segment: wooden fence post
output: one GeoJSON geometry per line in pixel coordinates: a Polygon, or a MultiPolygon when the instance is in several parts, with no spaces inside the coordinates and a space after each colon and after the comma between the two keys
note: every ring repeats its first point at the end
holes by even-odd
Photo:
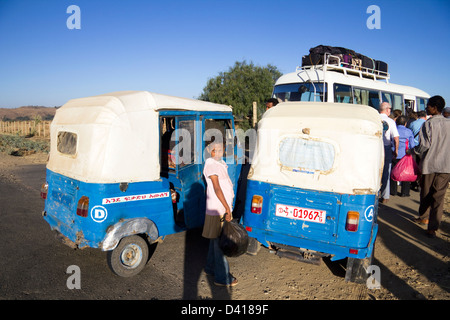
{"type": "Polygon", "coordinates": [[[36,136],[46,138],[50,137],[50,129],[49,131],[51,121],[42,121],[38,123],[31,121],[0,121],[0,134],[7,134],[16,135],[27,136],[33,133],[36,136]]]}

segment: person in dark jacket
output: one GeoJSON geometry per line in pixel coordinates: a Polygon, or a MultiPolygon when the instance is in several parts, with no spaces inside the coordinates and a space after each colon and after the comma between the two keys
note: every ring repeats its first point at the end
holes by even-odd
{"type": "Polygon", "coordinates": [[[450,180],[450,119],[444,117],[442,113],[445,106],[445,100],[440,96],[434,96],[429,99],[427,106],[427,114],[431,116],[423,125],[419,134],[419,145],[413,149],[420,156],[421,160],[420,166],[422,173],[420,199],[420,204],[418,212],[419,216],[415,221],[422,224],[428,224],[428,228],[427,233],[429,237],[436,237],[436,232],[439,228],[443,213],[444,199],[450,180]]]}

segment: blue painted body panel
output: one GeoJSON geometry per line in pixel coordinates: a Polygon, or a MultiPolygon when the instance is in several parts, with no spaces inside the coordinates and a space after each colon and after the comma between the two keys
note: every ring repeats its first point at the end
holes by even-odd
{"type": "Polygon", "coordinates": [[[338,260],[347,257],[359,258],[361,259],[371,255],[378,228],[376,221],[378,205],[376,195],[351,195],[294,188],[256,181],[248,180],[246,200],[243,224],[251,229],[249,236],[254,238],[267,247],[273,243],[322,252],[333,256],[332,260],[338,260]],[[282,217],[275,214],[276,204],[300,207],[327,211],[327,217],[324,224],[282,217]],[[360,215],[358,231],[354,232],[345,230],[347,211],[358,211],[360,215]],[[251,203],[253,195],[259,195],[263,197],[262,214],[251,213],[251,203]],[[348,249],[358,249],[358,254],[350,254],[348,249]]]}
{"type": "Polygon", "coordinates": [[[51,226],[80,247],[89,246],[97,249],[107,233],[107,229],[122,220],[146,217],[157,225],[159,236],[163,237],[183,230],[174,223],[172,205],[168,181],[164,178],[160,181],[148,182],[130,183],[125,193],[120,190],[119,183],[109,184],[84,183],[53,172],[47,169],[47,181],[49,186],[45,209],[46,214],[44,218],[51,226]],[[78,201],[83,196],[89,196],[89,208],[87,217],[81,217],[76,214],[78,201]],[[155,199],[148,197],[144,200],[133,200],[133,197],[154,194],[155,199]],[[97,220],[95,208],[99,209],[97,220]],[[105,203],[102,199],[112,199],[105,203]],[[119,199],[116,203],[113,199],[119,199]],[[127,200],[122,197],[129,197],[127,200]]]}

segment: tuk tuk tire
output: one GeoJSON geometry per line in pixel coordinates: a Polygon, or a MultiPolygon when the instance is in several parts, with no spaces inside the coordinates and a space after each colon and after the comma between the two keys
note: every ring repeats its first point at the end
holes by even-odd
{"type": "Polygon", "coordinates": [[[107,256],[108,265],[115,274],[122,277],[129,277],[134,276],[141,272],[148,262],[149,252],[148,242],[140,236],[136,235],[132,235],[121,239],[119,243],[115,249],[111,251],[108,251],[107,256]]]}

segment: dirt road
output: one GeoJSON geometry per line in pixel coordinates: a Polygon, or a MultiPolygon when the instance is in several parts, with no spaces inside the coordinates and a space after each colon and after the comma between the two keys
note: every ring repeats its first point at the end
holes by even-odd
{"type": "Polygon", "coordinates": [[[113,275],[107,266],[105,253],[94,249],[74,250],[56,241],[50,229],[41,216],[44,204],[39,197],[39,188],[45,177],[45,166],[46,156],[38,154],[25,157],[14,157],[0,154],[0,235],[2,255],[0,262],[0,299],[85,299],[202,300],[376,300],[450,300],[450,213],[450,192],[447,192],[444,220],[437,238],[430,239],[424,235],[425,228],[411,222],[417,210],[419,198],[417,192],[412,192],[409,198],[393,197],[388,205],[381,205],[379,212],[379,234],[376,244],[374,265],[379,266],[381,273],[381,289],[370,290],[363,284],[345,283],[340,265],[327,263],[316,266],[281,258],[262,248],[257,256],[244,255],[237,258],[229,258],[231,272],[239,280],[239,284],[231,289],[217,288],[212,283],[212,279],[204,273],[203,266],[208,243],[201,236],[198,229],[169,236],[158,247],[148,265],[141,274],[132,278],[121,278],[113,275]],[[69,265],[78,265],[82,276],[81,289],[67,289],[66,282],[69,275],[66,271],[69,265]]]}

